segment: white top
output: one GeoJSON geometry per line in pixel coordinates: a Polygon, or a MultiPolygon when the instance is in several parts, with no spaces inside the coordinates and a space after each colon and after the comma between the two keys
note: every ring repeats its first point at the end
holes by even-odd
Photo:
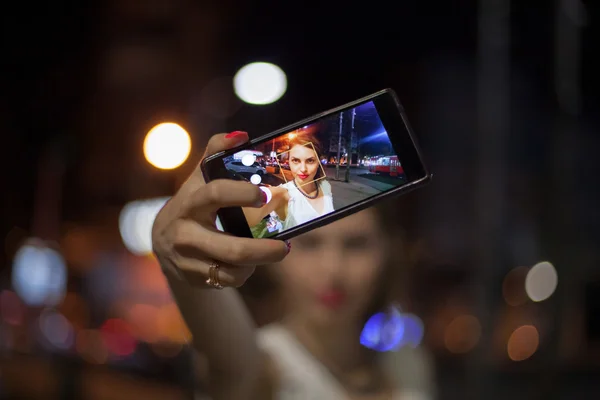
{"type": "Polygon", "coordinates": [[[309,201],[296,186],[292,180],[279,186],[286,188],[289,194],[289,197],[286,219],[283,224],[284,230],[295,227],[299,225],[310,221],[321,216],[334,211],[332,193],[330,183],[325,179],[323,179],[318,182],[319,188],[323,195],[323,213],[318,213],[309,201]]]}
{"type": "MultiPolygon", "coordinates": [[[[289,331],[279,324],[274,324],[260,329],[258,335],[259,346],[274,360],[278,368],[279,380],[274,399],[281,400],[297,400],[348,399],[345,390],[328,370],[301,345],[289,331]]],[[[396,400],[429,400],[433,399],[428,359],[420,349],[407,348],[400,351],[386,354],[383,358],[383,366],[397,386],[392,398],[396,400]]]]}

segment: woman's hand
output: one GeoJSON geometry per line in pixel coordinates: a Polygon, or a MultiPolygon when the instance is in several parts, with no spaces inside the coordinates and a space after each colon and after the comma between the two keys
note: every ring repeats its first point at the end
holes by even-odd
{"type": "MultiPolygon", "coordinates": [[[[210,270],[218,272],[217,281],[222,286],[239,287],[251,276],[256,265],[278,262],[289,253],[289,244],[280,240],[239,238],[218,231],[215,225],[217,210],[223,207],[261,207],[265,204],[266,196],[257,186],[246,182],[227,180],[216,180],[205,184],[199,166],[175,195],[158,214],[154,223],[152,233],[153,249],[166,274],[171,273],[187,281],[194,286],[210,288],[208,282],[210,270]]],[[[213,135],[208,144],[205,157],[224,150],[238,146],[248,140],[248,134],[240,131],[227,134],[213,135]]]]}

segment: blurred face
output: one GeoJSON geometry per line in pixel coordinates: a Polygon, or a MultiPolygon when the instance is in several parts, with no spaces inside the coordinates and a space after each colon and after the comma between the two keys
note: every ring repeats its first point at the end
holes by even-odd
{"type": "Polygon", "coordinates": [[[311,145],[294,145],[289,152],[289,164],[291,172],[299,185],[309,183],[313,181],[318,170],[319,166],[319,160],[311,145]]]}
{"type": "Polygon", "coordinates": [[[284,292],[288,297],[288,311],[312,326],[354,325],[360,324],[374,295],[379,277],[383,271],[386,248],[384,233],[380,231],[373,210],[366,210],[305,234],[292,240],[292,251],[281,264],[277,271],[281,274],[284,292]]]}

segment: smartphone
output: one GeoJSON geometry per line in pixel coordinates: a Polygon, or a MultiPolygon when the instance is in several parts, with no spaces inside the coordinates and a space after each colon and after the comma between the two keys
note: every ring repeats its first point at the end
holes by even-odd
{"type": "Polygon", "coordinates": [[[423,161],[420,149],[400,103],[393,90],[387,89],[306,119],[250,141],[242,146],[207,157],[200,164],[206,182],[218,179],[242,180],[258,186],[266,195],[267,203],[261,208],[230,207],[219,210],[218,219],[224,231],[239,237],[288,239],[362,210],[383,199],[409,192],[428,183],[432,177],[423,161]]]}

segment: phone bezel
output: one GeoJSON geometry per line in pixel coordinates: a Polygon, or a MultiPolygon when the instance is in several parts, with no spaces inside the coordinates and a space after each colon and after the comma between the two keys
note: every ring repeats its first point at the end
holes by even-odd
{"type": "MultiPolygon", "coordinates": [[[[287,230],[270,238],[281,240],[288,239],[332,222],[369,207],[374,203],[382,199],[407,193],[428,183],[432,176],[424,163],[421,150],[401,104],[395,92],[388,88],[375,93],[292,124],[250,141],[238,147],[214,154],[201,161],[201,170],[206,182],[219,179],[230,179],[222,159],[242,150],[270,140],[277,136],[285,134],[315,122],[320,119],[358,106],[372,100],[382,123],[386,130],[395,152],[401,163],[408,180],[405,184],[373,196],[344,208],[322,216],[304,224],[287,230]]],[[[220,209],[217,213],[224,230],[236,236],[253,238],[250,228],[240,207],[228,207],[220,209]]]]}

